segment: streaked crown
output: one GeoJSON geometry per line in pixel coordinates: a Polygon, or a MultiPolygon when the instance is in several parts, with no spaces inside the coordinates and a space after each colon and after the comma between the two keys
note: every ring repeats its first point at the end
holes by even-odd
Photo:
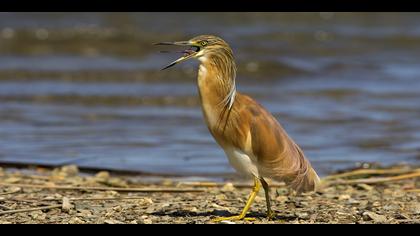
{"type": "Polygon", "coordinates": [[[227,54],[233,58],[233,54],[232,50],[228,44],[222,39],[216,36],[210,35],[201,35],[193,38],[189,40],[190,43],[195,45],[195,46],[199,47],[199,51],[196,56],[198,57],[203,56],[207,56],[210,54],[220,53],[223,54],[227,54]]]}

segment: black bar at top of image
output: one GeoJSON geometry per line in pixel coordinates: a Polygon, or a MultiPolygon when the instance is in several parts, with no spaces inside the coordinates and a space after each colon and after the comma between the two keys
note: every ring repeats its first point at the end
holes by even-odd
{"type": "Polygon", "coordinates": [[[183,12],[200,11],[204,12],[213,11],[250,11],[254,12],[263,11],[305,11],[307,12],[314,11],[389,11],[393,12],[398,11],[413,11],[420,10],[419,4],[414,1],[403,0],[397,1],[373,1],[317,0],[239,0],[127,0],[123,1],[97,0],[74,0],[70,1],[66,0],[61,1],[43,0],[32,1],[12,0],[4,0],[0,5],[0,11],[49,12],[83,11],[87,12],[92,11],[99,12],[101,11],[114,12],[128,11],[133,12],[163,12],[168,11],[183,12]]]}

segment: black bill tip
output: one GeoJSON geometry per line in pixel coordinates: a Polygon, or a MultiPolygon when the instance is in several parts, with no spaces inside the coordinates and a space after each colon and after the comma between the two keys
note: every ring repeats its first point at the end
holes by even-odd
{"type": "Polygon", "coordinates": [[[174,45],[174,43],[172,42],[161,42],[157,43],[152,44],[154,45],[174,45]]]}
{"type": "Polygon", "coordinates": [[[175,65],[176,64],[178,63],[174,62],[171,63],[160,70],[164,70],[169,68],[175,65]]]}

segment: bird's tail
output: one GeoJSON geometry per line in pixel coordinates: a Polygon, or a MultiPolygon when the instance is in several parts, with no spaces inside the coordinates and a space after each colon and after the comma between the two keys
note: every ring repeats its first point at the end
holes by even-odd
{"type": "Polygon", "coordinates": [[[265,166],[260,164],[259,170],[269,176],[275,180],[284,182],[293,189],[297,191],[298,194],[304,192],[316,191],[320,189],[321,185],[321,182],[319,177],[309,161],[305,156],[303,152],[299,146],[292,141],[288,146],[286,150],[282,152],[282,156],[268,164],[264,162],[265,166]]]}
{"type": "Polygon", "coordinates": [[[291,187],[297,191],[297,193],[316,191],[321,187],[321,182],[319,177],[307,158],[305,156],[302,150],[296,145],[296,148],[300,155],[299,154],[300,163],[300,167],[298,172],[293,181],[291,181],[291,187]]]}
{"type": "Polygon", "coordinates": [[[308,171],[307,172],[304,176],[294,179],[297,180],[292,182],[292,188],[296,190],[299,193],[305,192],[316,191],[319,189],[320,185],[320,178],[312,167],[309,167],[308,171]]]}

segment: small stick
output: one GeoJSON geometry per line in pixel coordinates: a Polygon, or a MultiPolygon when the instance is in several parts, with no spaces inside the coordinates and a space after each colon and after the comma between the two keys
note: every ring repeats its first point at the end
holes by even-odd
{"type": "Polygon", "coordinates": [[[39,205],[50,205],[50,203],[46,202],[42,202],[45,200],[34,199],[30,200],[32,199],[18,199],[11,198],[3,200],[6,201],[12,201],[17,202],[15,201],[26,202],[31,203],[39,205]]]}
{"type": "Polygon", "coordinates": [[[0,208],[6,209],[7,210],[11,210],[11,208],[0,204],[0,208]]]}
{"type": "Polygon", "coordinates": [[[62,206],[62,204],[56,204],[58,205],[53,205],[42,207],[30,208],[24,209],[12,210],[2,211],[1,210],[0,215],[9,214],[17,213],[28,212],[40,210],[46,210],[50,209],[61,208],[62,206]]]}
{"type": "MultiPolygon", "coordinates": [[[[223,187],[226,183],[207,182],[181,182],[177,185],[183,186],[198,187],[205,187],[209,188],[214,187],[223,187]]],[[[253,184],[243,183],[233,183],[233,186],[236,188],[252,188],[253,186],[253,184]]],[[[286,185],[283,183],[270,183],[269,186],[274,188],[277,187],[283,187],[286,185]]]]}
{"type": "Polygon", "coordinates": [[[420,169],[414,169],[416,170],[408,169],[360,169],[356,170],[340,174],[332,175],[324,177],[323,180],[327,180],[346,177],[352,176],[363,175],[369,174],[367,175],[380,174],[400,174],[414,172],[419,172],[420,170],[420,169]]]}
{"type": "MultiPolygon", "coordinates": [[[[50,180],[54,177],[49,176],[35,175],[27,175],[29,176],[24,176],[31,179],[33,179],[48,180],[50,180]]],[[[63,179],[65,178],[61,178],[59,179],[63,179]]]]}
{"type": "Polygon", "coordinates": [[[19,189],[12,191],[8,192],[0,193],[0,195],[5,195],[17,193],[21,191],[21,189],[19,189]]]}
{"type": "MultiPolygon", "coordinates": [[[[104,197],[88,198],[71,198],[68,200],[73,201],[88,201],[90,200],[95,201],[99,201],[104,200],[102,201],[111,200],[129,200],[144,199],[144,197],[137,196],[139,197],[124,197],[108,198],[104,197]]],[[[20,201],[27,202],[46,201],[62,201],[62,198],[53,198],[49,199],[6,199],[9,201],[20,201]]]]}
{"type": "Polygon", "coordinates": [[[88,190],[107,191],[128,192],[170,192],[174,193],[191,192],[202,192],[205,190],[201,189],[188,189],[166,188],[157,189],[149,188],[127,188],[105,187],[83,187],[61,186],[47,186],[43,185],[21,184],[16,184],[0,183],[0,186],[14,186],[24,188],[35,188],[48,189],[69,190],[88,190]]]}
{"type": "Polygon", "coordinates": [[[409,189],[404,191],[411,192],[415,192],[420,193],[420,189],[409,189]]]}
{"type": "Polygon", "coordinates": [[[368,184],[372,184],[388,182],[397,181],[407,179],[420,177],[420,172],[416,172],[414,173],[401,175],[397,176],[389,177],[373,178],[363,179],[347,180],[343,180],[327,182],[328,185],[335,184],[363,184],[361,183],[368,184]]]}

